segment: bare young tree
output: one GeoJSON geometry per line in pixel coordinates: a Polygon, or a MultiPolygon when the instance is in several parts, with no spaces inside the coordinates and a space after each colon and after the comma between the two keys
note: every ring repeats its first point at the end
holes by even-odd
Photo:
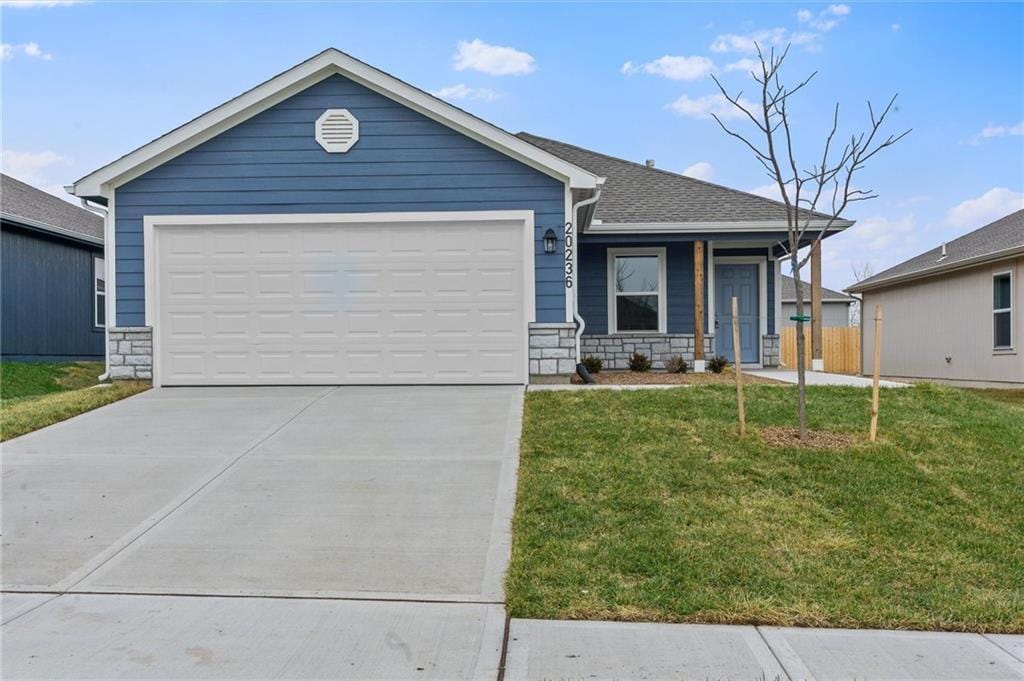
{"type": "Polygon", "coordinates": [[[870,125],[866,131],[852,134],[840,150],[836,137],[839,125],[839,103],[833,108],[831,129],[824,142],[821,154],[809,166],[798,161],[794,147],[794,136],[788,111],[791,98],[807,86],[818,73],[813,73],[791,88],[782,81],[781,70],[789,50],[789,45],[778,55],[773,47],[767,55],[756,45],[760,65],[751,74],[760,88],[760,102],[751,104],[741,99],[742,91],[732,96],[717,78],[712,76],[722,95],[754,125],[756,132],[745,136],[726,125],[718,115],[712,115],[724,131],[747,146],[778,188],[787,213],[788,253],[795,283],[799,434],[802,440],[807,434],[803,281],[800,272],[823,237],[835,224],[849,205],[877,197],[872,190],[855,188],[853,179],[877,153],[893,145],[911,131],[883,137],[880,131],[896,100],[895,94],[880,113],[868,102],[870,125]],[[807,246],[811,247],[803,257],[799,253],[807,246]],[[811,229],[812,221],[825,224],[811,229]]]}
{"type": "MultiPolygon", "coordinates": [[[[851,268],[855,282],[860,282],[874,275],[874,268],[870,262],[866,261],[862,263],[852,263],[851,268]]],[[[853,326],[860,326],[861,322],[862,308],[862,297],[855,294],[853,297],[855,302],[850,306],[850,324],[853,326]]]]}

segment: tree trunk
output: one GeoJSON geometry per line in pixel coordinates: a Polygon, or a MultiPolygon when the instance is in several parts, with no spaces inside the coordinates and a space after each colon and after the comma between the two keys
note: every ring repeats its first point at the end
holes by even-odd
{"type": "Polygon", "coordinates": [[[806,345],[804,333],[804,323],[802,319],[804,312],[804,304],[803,287],[800,274],[797,249],[793,248],[791,252],[791,261],[795,286],[796,322],[796,355],[798,382],[798,416],[799,436],[801,440],[805,440],[807,435],[805,364],[805,349],[806,345]]]}

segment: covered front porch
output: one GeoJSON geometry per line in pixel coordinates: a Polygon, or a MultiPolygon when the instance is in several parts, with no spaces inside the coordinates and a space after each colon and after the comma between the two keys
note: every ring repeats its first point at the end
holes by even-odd
{"type": "MultiPolygon", "coordinates": [[[[680,354],[696,371],[703,371],[706,359],[719,354],[732,363],[738,358],[745,367],[776,367],[780,364],[781,282],[786,233],[754,234],[603,234],[594,230],[583,233],[579,246],[578,312],[586,324],[581,340],[581,357],[598,356],[607,369],[626,369],[632,352],[640,352],[650,357],[655,369],[662,369],[667,358],[680,354]],[[741,347],[733,347],[731,299],[737,297],[741,347]]],[[[812,309],[820,305],[820,252],[811,255],[812,309]]],[[[819,339],[811,355],[821,360],[820,332],[811,335],[819,339]]],[[[808,310],[814,320],[821,316],[808,310]]]]}

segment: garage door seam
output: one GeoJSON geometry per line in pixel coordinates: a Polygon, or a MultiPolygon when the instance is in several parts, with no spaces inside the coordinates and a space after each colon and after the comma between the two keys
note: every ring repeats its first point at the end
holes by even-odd
{"type": "Polygon", "coordinates": [[[245,457],[287,426],[309,409],[327,396],[338,390],[338,386],[323,392],[281,424],[249,447],[189,494],[185,498],[172,502],[173,506],[135,536],[129,541],[109,555],[99,560],[98,564],[93,565],[87,564],[55,585],[55,592],[65,594],[82,582],[145,535],[227,472],[245,457]]]}

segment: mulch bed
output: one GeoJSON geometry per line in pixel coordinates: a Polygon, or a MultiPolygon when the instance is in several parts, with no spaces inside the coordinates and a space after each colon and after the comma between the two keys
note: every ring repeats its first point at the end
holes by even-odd
{"type": "MultiPolygon", "coordinates": [[[[644,372],[620,371],[603,371],[593,375],[596,380],[597,384],[612,385],[735,385],[735,377],[730,369],[720,374],[708,373],[670,373],[654,371],[644,372]]],[[[744,373],[743,378],[744,384],[761,384],[786,385],[782,382],[744,373]]],[[[574,383],[583,383],[575,374],[572,379],[574,383]]]]}
{"type": "Polygon", "coordinates": [[[811,449],[844,450],[854,446],[857,442],[857,438],[849,434],[826,431],[809,430],[805,440],[801,440],[799,436],[799,429],[790,427],[767,427],[759,431],[762,439],[768,444],[780,447],[799,447],[811,449]]]}

